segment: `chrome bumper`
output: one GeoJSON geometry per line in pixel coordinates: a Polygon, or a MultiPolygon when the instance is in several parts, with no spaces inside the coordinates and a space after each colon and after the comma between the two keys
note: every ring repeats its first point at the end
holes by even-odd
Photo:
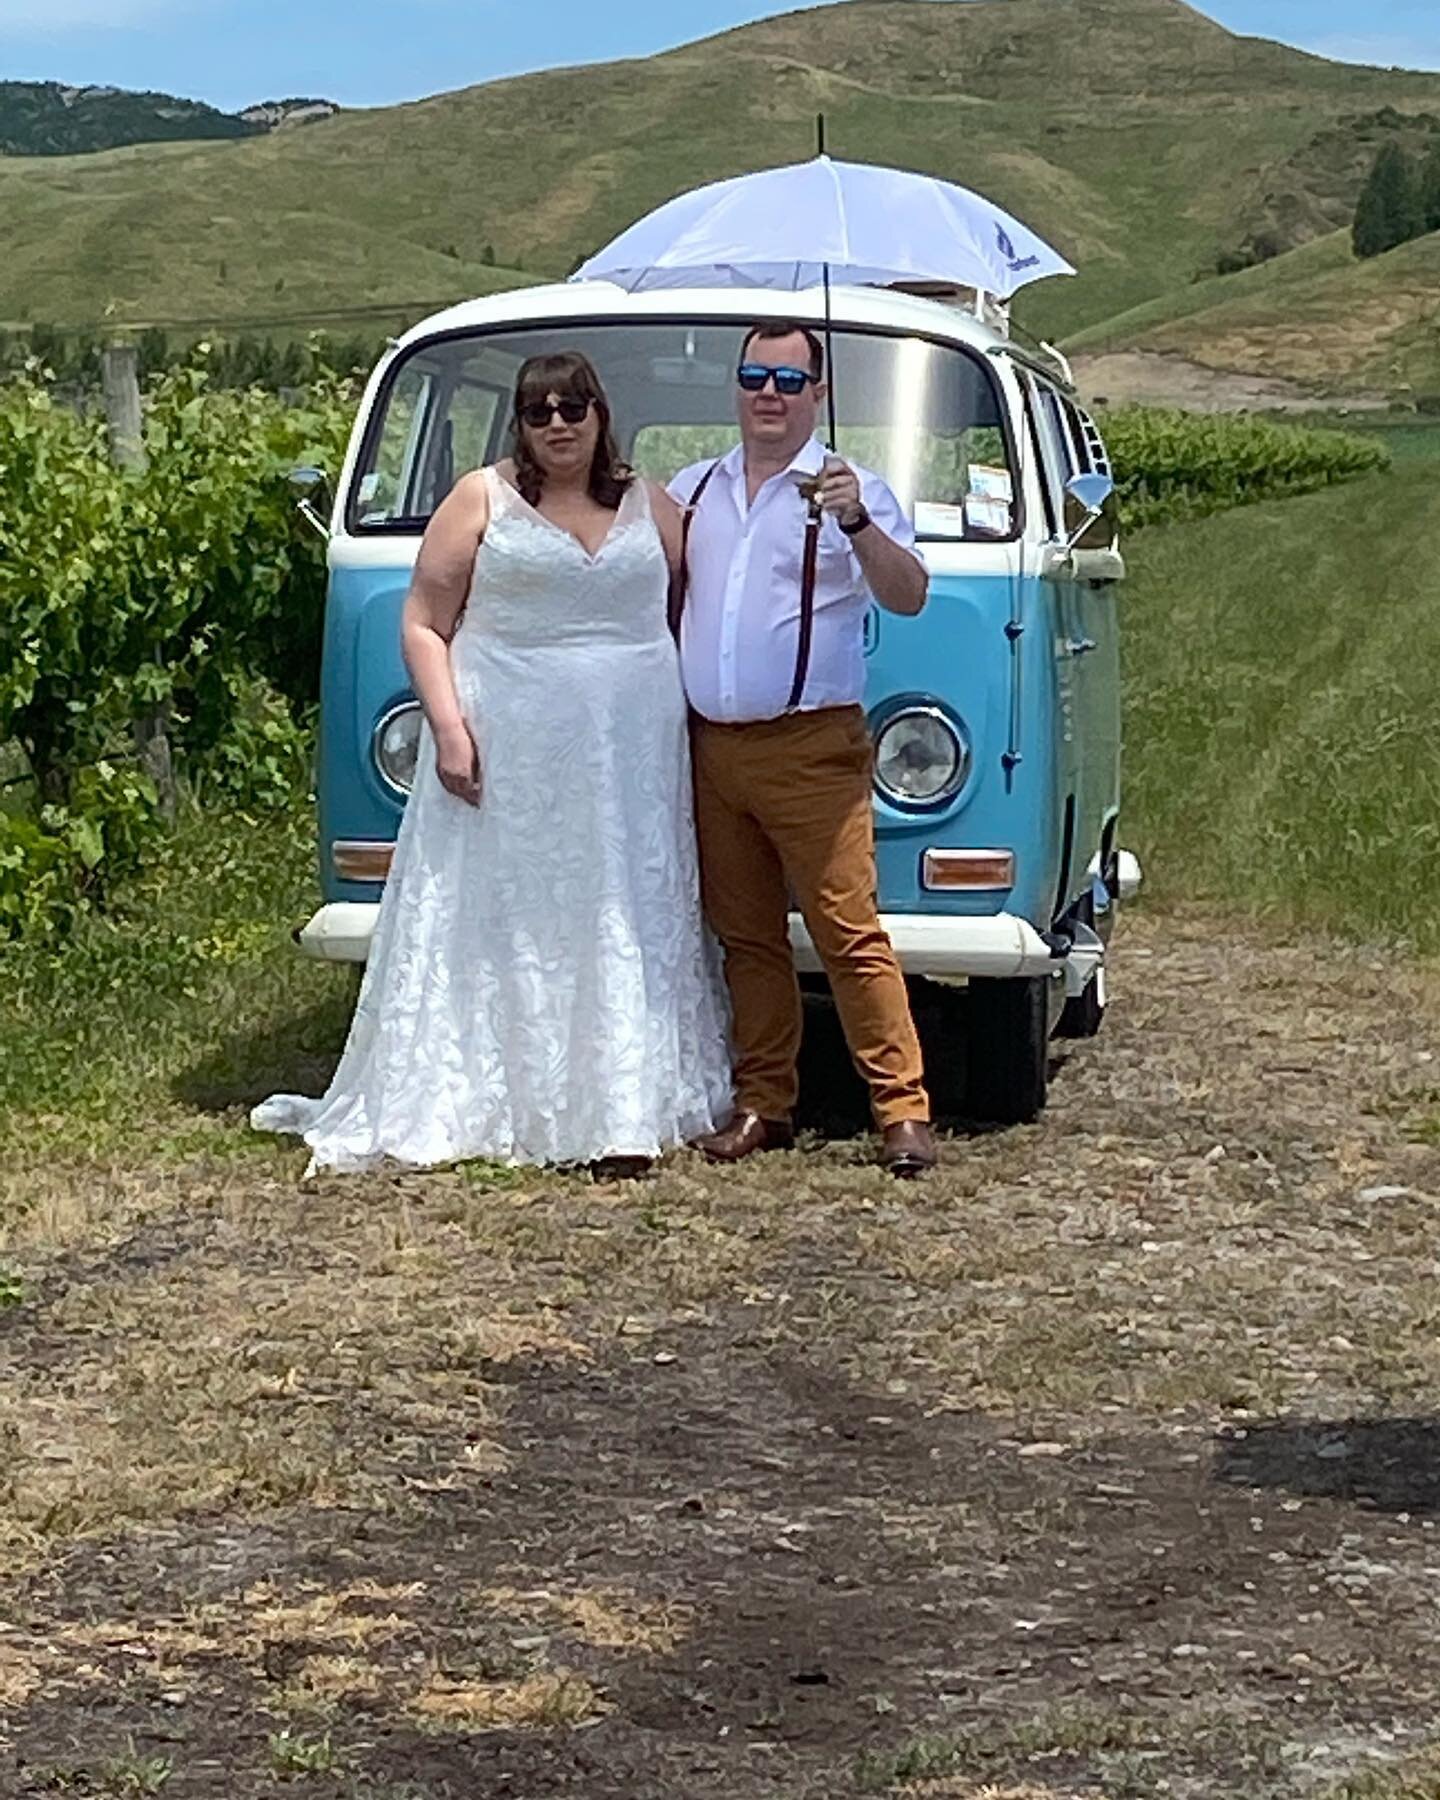
{"type": "MultiPolygon", "coordinates": [[[[906,973],[943,980],[1064,974],[1068,992],[1081,992],[1105,955],[1095,934],[1084,933],[1067,955],[1058,955],[1033,926],[1018,916],[1002,913],[976,917],[899,914],[882,914],[881,921],[906,973]]],[[[366,959],[378,912],[377,903],[337,902],[323,906],[295,936],[301,951],[314,958],[342,962],[362,962],[366,959]]],[[[819,973],[822,966],[801,918],[791,914],[790,934],[798,969],[819,973]]]]}

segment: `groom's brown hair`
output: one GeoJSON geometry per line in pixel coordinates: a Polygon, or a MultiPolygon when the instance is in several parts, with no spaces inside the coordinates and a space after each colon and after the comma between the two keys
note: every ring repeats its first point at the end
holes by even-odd
{"type": "Polygon", "coordinates": [[[749,329],[741,347],[741,360],[744,361],[753,342],[779,339],[798,333],[806,342],[810,359],[810,374],[818,382],[825,374],[825,357],[820,339],[810,328],[797,321],[776,318],[758,322],[749,329]]]}

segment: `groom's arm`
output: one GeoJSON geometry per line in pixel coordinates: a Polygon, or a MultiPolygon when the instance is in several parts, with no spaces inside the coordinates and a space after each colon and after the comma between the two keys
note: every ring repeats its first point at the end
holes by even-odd
{"type": "Polygon", "coordinates": [[[914,531],[890,488],[876,476],[862,481],[858,471],[833,454],[827,457],[819,488],[821,507],[844,527],[868,513],[868,521],[848,539],[874,600],[887,610],[903,615],[917,615],[924,607],[928,592],[928,571],[913,549],[914,531]]]}

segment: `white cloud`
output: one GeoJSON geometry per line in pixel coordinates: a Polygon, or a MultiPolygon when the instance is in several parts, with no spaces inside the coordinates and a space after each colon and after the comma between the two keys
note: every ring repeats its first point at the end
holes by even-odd
{"type": "Polygon", "coordinates": [[[1325,57],[1341,61],[1387,67],[1440,70],[1440,34],[1427,37],[1403,34],[1332,34],[1315,39],[1307,38],[1298,40],[1303,48],[1325,57]]]}
{"type": "Polygon", "coordinates": [[[40,37],[57,35],[80,28],[122,28],[147,23],[175,10],[176,0],[0,0],[0,33],[40,37]]]}

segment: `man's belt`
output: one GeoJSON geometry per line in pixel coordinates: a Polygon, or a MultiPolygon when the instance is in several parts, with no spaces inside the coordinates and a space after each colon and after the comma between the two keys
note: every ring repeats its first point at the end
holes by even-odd
{"type": "MultiPolygon", "coordinates": [[[[799,708],[808,675],[812,641],[819,538],[822,520],[818,497],[812,497],[807,503],[807,517],[802,560],[800,607],[795,671],[785,710],[791,713],[799,708]]],[[[683,510],[680,569],[671,608],[671,628],[678,641],[688,586],[688,545],[691,526],[696,509],[719,465],[717,460],[705,470],[683,510]]]]}

